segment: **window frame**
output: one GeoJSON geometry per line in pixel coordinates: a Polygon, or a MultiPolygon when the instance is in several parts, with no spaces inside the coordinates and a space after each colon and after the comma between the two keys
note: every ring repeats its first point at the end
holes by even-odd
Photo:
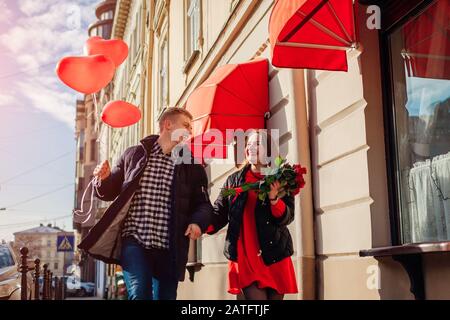
{"type": "Polygon", "coordinates": [[[158,53],[158,63],[157,76],[158,82],[157,94],[158,98],[157,109],[158,114],[163,111],[169,102],[170,93],[169,68],[169,60],[170,56],[169,47],[170,46],[168,28],[167,23],[165,23],[163,27],[159,38],[158,53]],[[166,73],[164,80],[162,78],[161,73],[163,69],[164,59],[166,57],[167,66],[165,71],[166,73]],[[165,97],[163,94],[163,81],[167,87],[167,91],[165,97]],[[164,52],[164,44],[166,49],[166,52],[164,52]]]}
{"type": "Polygon", "coordinates": [[[138,57],[138,54],[140,50],[141,43],[140,24],[140,17],[141,9],[139,9],[135,17],[135,24],[131,34],[132,42],[132,57],[133,65],[136,64],[136,61],[138,57]]]}
{"type": "Polygon", "coordinates": [[[402,233],[401,209],[400,180],[399,169],[397,159],[398,152],[397,144],[396,117],[394,105],[394,85],[392,77],[391,60],[391,46],[389,40],[390,35],[403,26],[414,17],[421,13],[436,0],[411,0],[401,4],[395,3],[395,0],[389,0],[382,3],[381,7],[383,14],[382,20],[383,25],[380,31],[380,52],[382,75],[383,109],[385,140],[388,190],[389,214],[390,224],[391,242],[393,246],[402,246],[407,245],[403,240],[402,233]]]}
{"type": "Polygon", "coordinates": [[[183,14],[184,20],[184,60],[183,73],[186,74],[197,59],[199,57],[202,44],[202,29],[203,31],[202,24],[203,24],[202,17],[202,0],[184,0],[183,14]],[[198,34],[194,34],[194,32],[191,27],[191,20],[190,11],[193,10],[193,1],[197,2],[198,8],[198,34]]]}
{"type": "Polygon", "coordinates": [[[97,160],[97,149],[98,151],[97,143],[97,139],[91,139],[90,152],[90,162],[96,162],[97,160]]]}

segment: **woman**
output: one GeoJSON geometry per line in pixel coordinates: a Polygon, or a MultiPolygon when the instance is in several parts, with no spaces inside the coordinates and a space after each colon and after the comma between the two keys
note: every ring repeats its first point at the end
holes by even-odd
{"type": "MultiPolygon", "coordinates": [[[[282,300],[285,294],[292,294],[298,292],[293,264],[291,258],[293,251],[292,239],[287,227],[294,219],[294,197],[286,196],[281,199],[277,197],[280,190],[280,184],[277,180],[271,187],[268,199],[261,201],[254,190],[240,194],[236,199],[219,196],[214,205],[214,221],[209,233],[213,235],[229,223],[225,244],[224,253],[229,261],[229,287],[228,292],[232,294],[243,294],[247,300],[282,300]]],[[[264,156],[270,152],[271,143],[264,143],[271,140],[269,135],[264,131],[256,131],[247,137],[245,152],[245,162],[240,170],[228,177],[223,188],[236,187],[248,182],[253,183],[263,179],[262,170],[267,167],[264,156]]]]}

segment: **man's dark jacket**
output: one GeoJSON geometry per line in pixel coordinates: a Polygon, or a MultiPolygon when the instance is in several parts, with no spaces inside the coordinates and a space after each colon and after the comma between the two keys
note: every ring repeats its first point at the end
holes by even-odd
{"type": "MultiPolygon", "coordinates": [[[[108,178],[104,180],[98,190],[99,195],[97,197],[104,201],[114,201],[108,208],[103,216],[78,247],[95,258],[108,263],[120,265],[121,240],[121,231],[134,195],[138,189],[140,180],[143,175],[153,145],[157,140],[159,136],[149,136],[141,141],[140,145],[128,148],[120,158],[108,178]]],[[[207,190],[208,186],[208,181],[206,173],[202,165],[191,163],[185,164],[175,164],[174,177],[172,184],[172,205],[169,231],[171,251],[177,274],[175,275],[180,281],[184,280],[186,264],[187,264],[190,239],[184,235],[189,224],[198,224],[204,234],[211,222],[212,214],[212,207],[207,190]]]]}
{"type": "MultiPolygon", "coordinates": [[[[287,226],[294,221],[295,213],[295,201],[293,196],[286,196],[281,199],[286,205],[285,211],[281,217],[277,218],[272,215],[271,205],[268,199],[264,201],[257,199],[255,210],[255,216],[257,236],[261,250],[261,255],[265,265],[271,265],[293,255],[293,242],[287,226]]],[[[248,197],[248,193],[244,192],[235,199],[232,197],[225,197],[221,194],[216,201],[214,205],[213,231],[207,232],[213,235],[228,224],[228,228],[225,240],[224,254],[226,258],[232,261],[237,261],[237,252],[238,240],[241,234],[241,230],[244,211],[248,197]]],[[[251,169],[249,164],[241,170],[230,175],[223,186],[224,189],[244,185],[246,173],[251,169]]]]}

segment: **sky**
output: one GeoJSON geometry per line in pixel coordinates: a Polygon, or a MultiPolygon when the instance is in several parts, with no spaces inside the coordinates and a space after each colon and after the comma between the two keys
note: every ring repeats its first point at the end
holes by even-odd
{"type": "Polygon", "coordinates": [[[447,80],[431,79],[412,77],[408,77],[407,80],[407,87],[408,101],[407,108],[411,116],[426,116],[433,115],[437,104],[446,100],[450,97],[450,81],[447,80]]]}
{"type": "Polygon", "coordinates": [[[35,227],[42,223],[51,223],[68,230],[72,230],[71,214],[74,207],[75,163],[76,145],[74,129],[76,100],[83,97],[61,83],[55,73],[56,64],[63,56],[82,55],[84,42],[88,38],[87,31],[88,25],[95,21],[95,6],[100,0],[0,0],[0,240],[13,240],[13,233],[35,227]]]}

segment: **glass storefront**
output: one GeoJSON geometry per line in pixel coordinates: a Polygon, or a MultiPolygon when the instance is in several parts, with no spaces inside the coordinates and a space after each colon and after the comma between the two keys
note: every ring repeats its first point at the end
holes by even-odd
{"type": "Polygon", "coordinates": [[[450,0],[436,0],[418,15],[413,17],[400,28],[391,33],[389,38],[392,97],[394,112],[394,130],[395,134],[398,189],[397,193],[400,212],[401,235],[403,243],[418,243],[450,240],[450,37],[449,30],[450,0]]]}

